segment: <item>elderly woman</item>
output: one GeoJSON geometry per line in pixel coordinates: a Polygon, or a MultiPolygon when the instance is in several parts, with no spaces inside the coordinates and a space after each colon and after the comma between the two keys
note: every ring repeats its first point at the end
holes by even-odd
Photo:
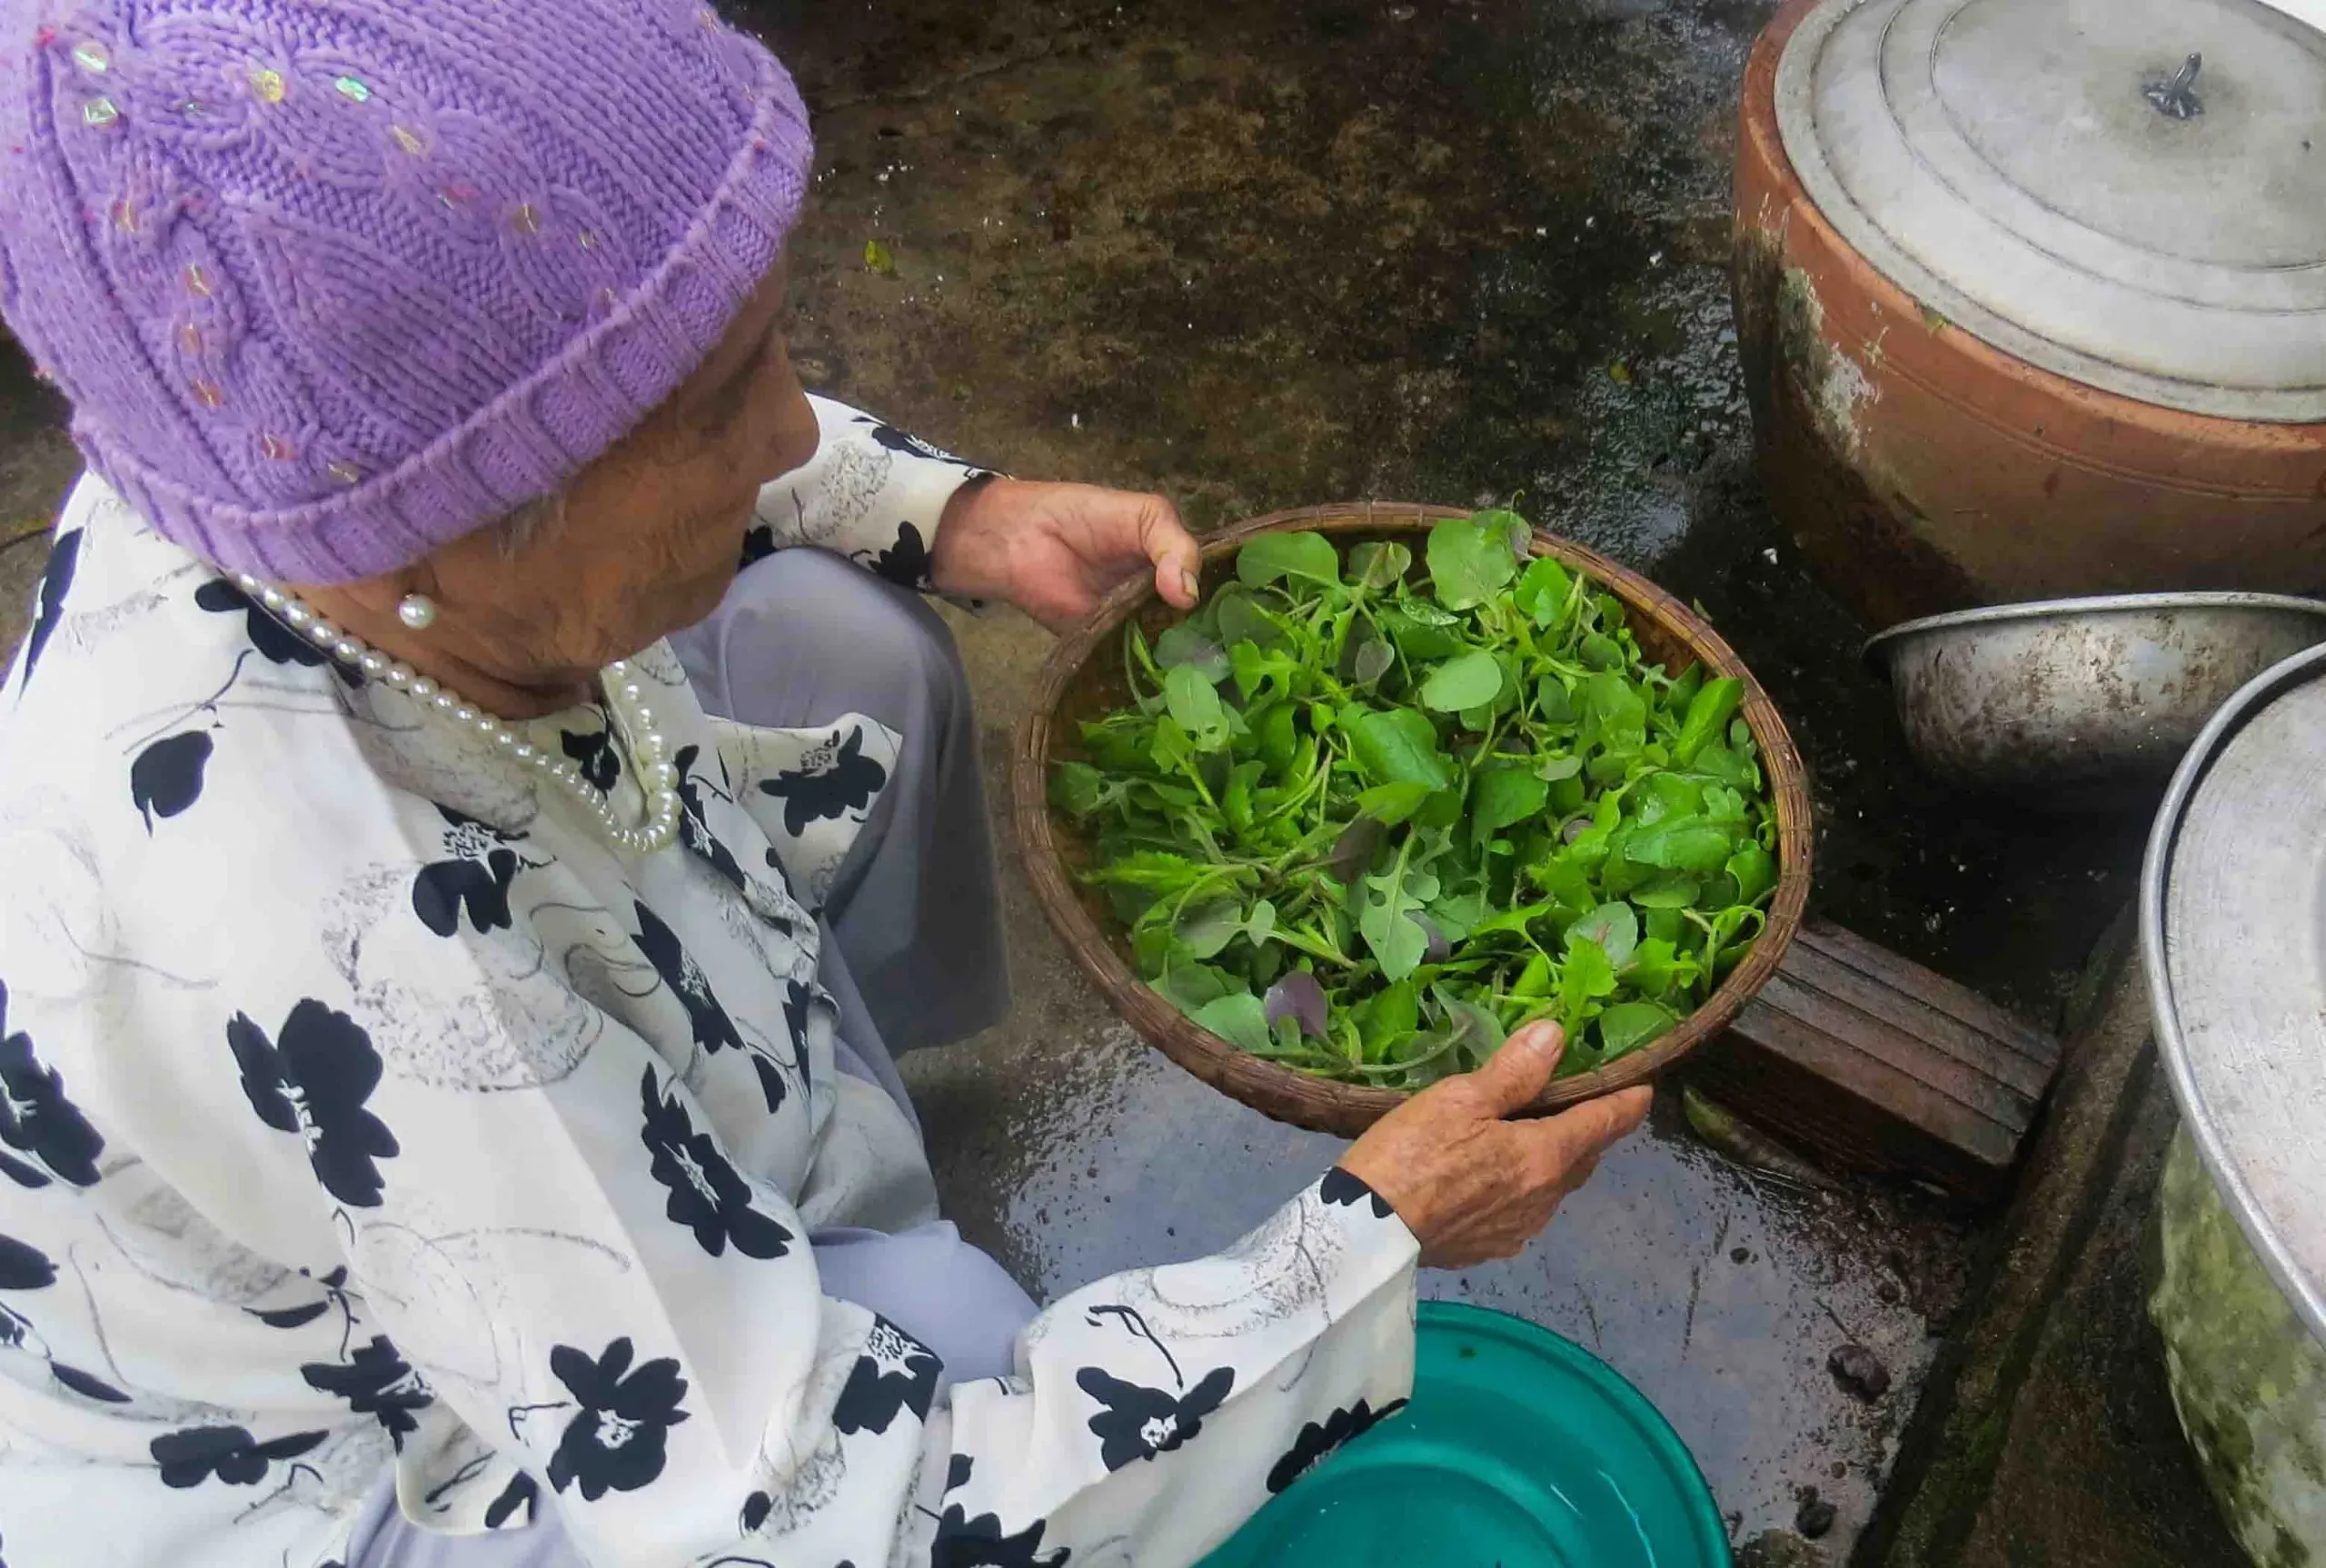
{"type": "Polygon", "coordinates": [[[68,397],[90,471],[65,505],[29,638],[0,697],[0,1559],[38,1568],[1187,1563],[1408,1390],[1414,1268],[1513,1252],[1643,1109],[1635,1097],[1531,1125],[1501,1122],[1550,1072],[1556,1034],[1526,1030],[1485,1071],[1416,1098],[1229,1252],[1098,1281],[1042,1311],[945,1226],[891,1051],[960,1037],[1003,1007],[989,863],[960,669],[920,590],[1007,600],[1062,624],[1130,571],[1191,603],[1194,545],[1160,500],[986,476],[799,386],[784,353],[782,246],[808,183],[809,135],[791,83],[768,53],[681,0],[95,0],[70,12],[8,0],[0,258],[7,320],[68,397]]]}

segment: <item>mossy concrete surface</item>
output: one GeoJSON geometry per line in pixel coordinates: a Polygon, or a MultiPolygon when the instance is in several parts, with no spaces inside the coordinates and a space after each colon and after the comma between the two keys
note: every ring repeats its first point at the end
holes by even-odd
{"type": "Polygon", "coordinates": [[[2242,1568],[2245,1562],[2215,1508],[2174,1414],[2158,1338],[2145,1311],[2154,1236],[2154,1198],[2178,1119],[2151,1037],[2147,987],[2127,920],[2117,926],[2094,958],[2084,1018],[2070,1043],[2058,1092],[1972,1311],[1953,1338],[1911,1432],[1884,1506],[1857,1554],[1859,1568],[2242,1568]]]}

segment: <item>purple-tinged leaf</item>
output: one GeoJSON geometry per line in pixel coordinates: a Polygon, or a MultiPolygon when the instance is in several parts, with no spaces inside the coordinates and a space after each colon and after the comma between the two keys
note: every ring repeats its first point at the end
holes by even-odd
{"type": "Polygon", "coordinates": [[[1271,1029],[1280,1018],[1294,1017],[1304,1035],[1322,1038],[1327,1037],[1327,1003],[1323,988],[1313,974],[1303,969],[1287,972],[1267,989],[1265,998],[1265,1017],[1271,1029]]]}

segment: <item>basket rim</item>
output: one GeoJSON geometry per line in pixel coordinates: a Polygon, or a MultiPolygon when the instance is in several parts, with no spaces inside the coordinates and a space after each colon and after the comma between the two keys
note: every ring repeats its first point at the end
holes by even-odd
{"type": "MultiPolygon", "coordinates": [[[[1045,917],[1092,984],[1133,1031],[1182,1067],[1238,1100],[1277,1120],[1352,1136],[1416,1091],[1346,1084],[1311,1077],[1254,1057],[1198,1026],[1140,981],[1070,888],[1047,791],[1055,718],[1071,680],[1125,621],[1157,597],[1151,578],[1144,574],[1111,591],[1088,617],[1059,640],[1041,668],[1032,700],[1016,729],[1009,766],[1010,818],[1025,868],[1045,917]]],[[[1695,1010],[1652,1045],[1589,1073],[1556,1080],[1519,1114],[1543,1115],[1650,1080],[1725,1030],[1745,1003],[1774,972],[1806,912],[1813,850],[1810,804],[1803,762],[1779,713],[1742,660],[1709,623],[1664,590],[1587,547],[1537,528],[1531,532],[1530,555],[1548,555],[1586,574],[1687,649],[1713,674],[1738,679],[1745,690],[1741,710],[1761,750],[1777,814],[1779,877],[1765,928],[1746,958],[1695,1010]]],[[[1322,526],[1326,531],[1422,531],[1446,519],[1470,516],[1475,509],[1375,501],[1302,507],[1249,518],[1201,539],[1205,562],[1231,554],[1257,533],[1322,526]]]]}

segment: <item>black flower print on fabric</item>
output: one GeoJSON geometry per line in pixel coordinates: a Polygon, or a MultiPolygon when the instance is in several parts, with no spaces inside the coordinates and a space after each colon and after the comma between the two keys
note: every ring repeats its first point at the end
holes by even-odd
{"type": "Polygon", "coordinates": [[[198,607],[212,613],[244,614],[246,637],[259,653],[272,663],[315,668],[330,662],[326,654],[308,639],[279,621],[254,599],[231,581],[215,578],[198,588],[194,598],[198,607]]]}
{"type": "Polygon", "coordinates": [[[535,867],[511,847],[526,838],[522,833],[509,833],[439,803],[437,809],[446,823],[442,840],[446,858],[424,867],[416,876],[411,899],[416,916],[433,934],[449,938],[457,933],[463,911],[475,933],[512,928],[509,892],[519,872],[535,867]]]}
{"type": "Polygon", "coordinates": [[[1404,1408],[1407,1401],[1395,1399],[1376,1411],[1362,1398],[1352,1406],[1337,1410],[1325,1422],[1306,1424],[1290,1449],[1273,1465],[1266,1481],[1270,1494],[1282,1493],[1329,1454],[1404,1408]]]}
{"type": "Polygon", "coordinates": [[[611,790],[621,771],[618,748],[613,743],[611,730],[602,729],[595,731],[561,730],[561,743],[565,755],[576,763],[583,779],[600,790],[611,790]]]}
{"type": "Polygon", "coordinates": [[[1235,1384],[1233,1368],[1218,1367],[1189,1389],[1174,1355],[1152,1332],[1138,1310],[1118,1305],[1090,1308],[1086,1320],[1094,1327],[1113,1317],[1126,1332],[1151,1345],[1168,1370],[1177,1393],[1128,1382],[1098,1366],[1085,1366],[1077,1373],[1077,1384],[1102,1407],[1088,1421],[1088,1429],[1101,1440],[1101,1459],[1109,1472],[1175,1450],[1199,1434],[1202,1421],[1222,1406],[1235,1384]]]}
{"type": "Polygon", "coordinates": [[[795,1063],[805,1092],[810,1085],[810,1073],[809,1044],[811,1016],[816,1007],[830,1005],[812,987],[798,980],[787,980],[782,1011],[794,1049],[795,1063]]]}
{"type": "Polygon", "coordinates": [[[129,784],[132,801],[144,818],[149,833],[154,829],[156,819],[176,818],[197,802],[204,789],[206,767],[214,753],[214,744],[209,731],[190,729],[144,745],[131,763],[129,784]]]}
{"type": "MultiPolygon", "coordinates": [[[[758,785],[762,793],[784,800],[784,824],[788,835],[798,839],[812,822],[865,809],[887,781],[887,770],[880,761],[860,754],[864,730],[858,725],[840,744],[831,763],[824,769],[781,772],[758,785]]],[[[770,863],[774,863],[774,851],[770,851],[770,863]]]]}
{"type": "Polygon", "coordinates": [[[932,1404],[943,1365],[938,1355],[887,1320],[876,1316],[873,1327],[836,1404],[832,1419],[834,1429],[846,1435],[864,1432],[885,1434],[900,1411],[910,1410],[917,1420],[925,1422],[932,1404]]]}
{"type": "Polygon", "coordinates": [[[55,540],[37,593],[32,623],[25,641],[23,690],[27,687],[46,646],[62,620],[64,602],[74,581],[84,531],[76,528],[59,534],[55,540]]]}
{"type": "Polygon", "coordinates": [[[701,748],[691,744],[678,750],[672,761],[678,779],[677,790],[681,805],[681,839],[688,849],[705,858],[717,873],[739,890],[746,889],[745,876],[733,856],[710,829],[703,804],[703,785],[693,776],[701,748]]]}
{"type": "MultiPolygon", "coordinates": [[[[0,1345],[37,1355],[45,1361],[56,1382],[70,1391],[94,1401],[114,1404],[129,1403],[130,1396],[104,1380],[54,1359],[31,1321],[10,1306],[0,1305],[0,1345]]],[[[58,1275],[54,1262],[38,1248],[13,1237],[0,1235],[0,1291],[31,1291],[46,1289],[55,1284],[58,1275]]]]}
{"type": "Polygon", "coordinates": [[[11,1236],[0,1236],[0,1290],[20,1291],[44,1289],[55,1283],[56,1273],[54,1262],[37,1248],[11,1236]]]}
{"type": "Polygon", "coordinates": [[[899,587],[917,590],[929,586],[931,571],[931,555],[917,525],[908,521],[900,524],[897,540],[890,548],[866,557],[863,551],[856,557],[876,575],[899,587]]]}
{"type": "Polygon", "coordinates": [[[919,437],[868,415],[860,415],[855,422],[866,427],[866,432],[874,442],[890,451],[944,462],[973,472],[977,471],[972,466],[955,455],[919,437]]]}
{"type": "Polygon", "coordinates": [[[310,1364],[301,1366],[302,1375],[312,1387],[346,1401],[353,1414],[375,1416],[401,1453],[403,1438],[417,1429],[415,1413],[432,1405],[435,1396],[424,1380],[407,1364],[387,1338],[376,1335],[366,1345],[356,1349],[347,1364],[310,1364]]]}
{"type": "Polygon", "coordinates": [[[686,1107],[673,1089],[664,1090],[651,1066],[644,1069],[641,1091],[645,1117],[641,1137],[652,1155],[651,1175],[669,1190],[666,1217],[692,1230],[699,1245],[711,1256],[721,1256],[730,1243],[746,1256],[765,1260],[786,1256],[794,1238],[790,1230],[753,1206],[754,1191],[708,1135],[696,1129],[686,1107]]]}
{"type": "Polygon", "coordinates": [[[1037,1520],[1023,1532],[1005,1533],[999,1518],[991,1513],[968,1517],[962,1504],[949,1504],[939,1517],[931,1549],[931,1568],[1067,1568],[1071,1551],[1064,1546],[1037,1556],[1048,1523],[1037,1520]]]}
{"type": "Polygon", "coordinates": [[[1104,1407],[1088,1420],[1088,1427],[1101,1441],[1101,1459],[1110,1472],[1176,1450],[1199,1434],[1202,1419],[1218,1411],[1234,1385],[1234,1369],[1222,1367],[1209,1374],[1192,1389],[1178,1394],[1126,1382],[1097,1367],[1084,1367],[1077,1373],[1077,1384],[1104,1407]]]}
{"type": "Polygon", "coordinates": [[[232,1485],[252,1485],[263,1481],[271,1464],[296,1459],[323,1444],[329,1434],[323,1432],[302,1433],[262,1442],[240,1425],[215,1425],[178,1430],[153,1439],[148,1447],[165,1487],[188,1490],[212,1479],[232,1485]]]}
{"type": "Polygon", "coordinates": [[[365,1107],[383,1074],[383,1062],[365,1031],[345,1016],[310,997],[296,1003],[283,1024],[279,1045],[245,1014],[237,1013],[226,1027],[227,1040],[240,1067],[243,1088],[254,1111],[268,1127],[302,1136],[319,1182],[339,1202],[360,1208],[379,1206],[383,1183],[376,1161],[399,1154],[399,1143],[386,1125],[365,1107]]]}
{"type": "MultiPolygon", "coordinates": [[[[610,1490],[630,1492],[651,1484],[665,1468],[668,1430],[690,1418],[681,1404],[689,1386],[675,1358],[654,1359],[631,1369],[633,1347],[627,1336],[613,1340],[598,1358],[562,1344],[552,1350],[550,1365],[580,1406],[568,1423],[546,1472],[552,1489],[560,1493],[577,1484],[583,1499],[594,1502],[610,1490]]],[[[523,1411],[511,1412],[512,1432],[523,1411]]]]}
{"type": "Polygon", "coordinates": [[[346,1284],[347,1268],[341,1265],[315,1280],[324,1293],[320,1299],[277,1309],[244,1308],[246,1313],[271,1327],[286,1330],[303,1327],[325,1315],[336,1305],[348,1325],[353,1322],[353,1307],[346,1284]]]}
{"type": "Polygon", "coordinates": [[[642,902],[632,900],[639,925],[638,946],[689,1014],[696,1043],[710,1052],[744,1046],[741,1037],[723,1007],[718,1002],[702,970],[681,944],[676,934],[642,902]]]}
{"type": "Polygon", "coordinates": [[[1394,1213],[1392,1206],[1362,1180],[1339,1166],[1334,1166],[1320,1179],[1317,1195],[1326,1205],[1349,1206],[1369,1201],[1374,1216],[1377,1218],[1390,1218],[1394,1213]]]}
{"type": "Polygon", "coordinates": [[[536,1515],[538,1502],[538,1484],[529,1474],[521,1472],[512,1478],[505,1488],[487,1509],[483,1517],[488,1529],[498,1530],[508,1526],[522,1510],[522,1524],[530,1524],[536,1515]]]}
{"type": "Polygon", "coordinates": [[[21,1186],[35,1189],[47,1186],[53,1175],[76,1186],[92,1186],[99,1177],[95,1161],[104,1143],[65,1094],[61,1074],[39,1061],[28,1032],[7,1032],[8,991],[0,982],[0,1143],[16,1154],[33,1156],[45,1169],[0,1152],[0,1169],[21,1186]]]}

